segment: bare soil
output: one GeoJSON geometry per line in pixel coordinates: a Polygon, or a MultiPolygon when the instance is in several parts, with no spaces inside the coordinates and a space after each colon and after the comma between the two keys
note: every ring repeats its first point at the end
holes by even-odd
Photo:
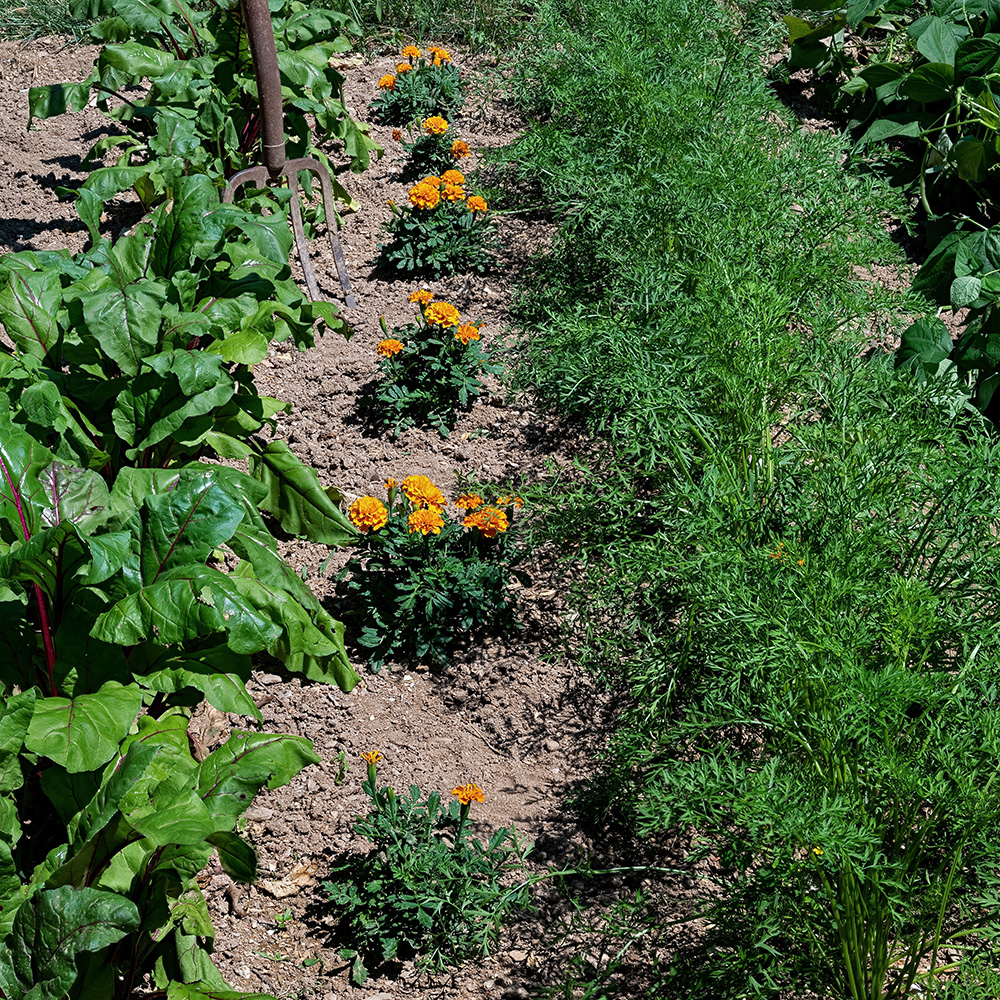
{"type": "MultiPolygon", "coordinates": [[[[375,675],[361,667],[363,680],[350,695],[283,676],[276,664],[260,666],[250,687],[268,730],[309,736],[323,762],[302,772],[288,787],[261,794],[247,813],[246,835],[259,852],[262,877],[255,887],[237,887],[216,867],[201,877],[216,928],[216,961],[234,988],[316,1000],[351,995],[377,1000],[411,997],[525,997],[560,979],[569,959],[595,939],[577,934],[567,942],[559,931],[572,908],[552,884],[537,891],[538,911],[504,929],[496,955],[444,976],[427,976],[409,960],[381,970],[361,990],[353,987],[330,925],[314,915],[324,896],[321,886],[331,856],[347,848],[365,849],[351,834],[352,816],[364,810],[362,750],[379,750],[386,756],[379,777],[397,787],[442,791],[471,780],[485,789],[486,802],[471,815],[481,836],[506,823],[535,843],[532,871],[575,864],[586,850],[598,865],[632,860],[627,845],[581,831],[566,799],[577,781],[591,772],[608,734],[615,701],[560,652],[567,612],[564,569],[541,553],[528,568],[533,584],[519,592],[519,627],[506,638],[471,641],[449,669],[437,673],[418,663],[391,664],[375,675]]],[[[508,399],[498,384],[463,417],[450,438],[413,428],[398,438],[366,436],[355,409],[358,389],[374,375],[380,316],[391,326],[411,321],[408,297],[418,283],[384,277],[375,266],[389,199],[405,202],[408,188],[399,178],[402,152],[390,129],[372,125],[372,135],[387,149],[384,158],[361,175],[339,174],[362,208],[344,220],[343,242],[358,305],[349,316],[355,332],[349,340],[329,334],[303,354],[278,344],[254,372],[260,391],[292,403],[277,432],[350,501],[363,494],[381,495],[386,477],[427,474],[453,499],[467,476],[514,490],[544,474],[550,462],[567,469],[585,442],[575,429],[536,411],[529,400],[508,399]]],[[[70,203],[56,201],[54,187],[83,180],[81,157],[110,124],[94,109],[40,123],[26,132],[28,86],[84,78],[95,51],[47,38],[25,46],[0,42],[0,250],[83,248],[87,234],[70,203]]],[[[518,274],[552,234],[547,222],[500,215],[502,254],[495,272],[482,277],[457,276],[428,285],[437,297],[451,301],[468,318],[484,322],[486,346],[500,346],[509,333],[507,309],[518,274]]],[[[455,125],[474,150],[507,144],[524,124],[487,87],[471,97],[455,125]]],[[[282,541],[283,553],[336,614],[333,574],[346,557],[336,554],[325,575],[319,571],[330,550],[291,537],[282,541]]],[[[387,57],[350,70],[347,100],[365,120],[380,75],[392,68],[387,57]]],[[[192,724],[192,736],[208,748],[220,744],[232,729],[254,724],[202,706],[192,724]]],[[[314,256],[324,292],[336,300],[339,290],[328,247],[314,256]]],[[[617,876],[597,891],[598,900],[639,887],[639,877],[617,876]]],[[[682,908],[692,885],[673,880],[668,910],[682,908]]]]}

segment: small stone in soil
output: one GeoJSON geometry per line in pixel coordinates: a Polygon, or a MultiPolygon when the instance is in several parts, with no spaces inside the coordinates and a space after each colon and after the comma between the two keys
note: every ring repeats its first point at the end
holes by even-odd
{"type": "Polygon", "coordinates": [[[557,750],[560,746],[560,742],[555,739],[547,739],[544,744],[546,750],[550,752],[557,750]]]}

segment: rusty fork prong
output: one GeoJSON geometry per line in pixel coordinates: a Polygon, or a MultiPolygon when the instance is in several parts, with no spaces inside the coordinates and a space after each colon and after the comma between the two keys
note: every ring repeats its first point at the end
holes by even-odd
{"type": "Polygon", "coordinates": [[[319,160],[312,158],[299,158],[285,163],[275,177],[265,166],[250,167],[234,175],[222,192],[222,202],[228,203],[232,202],[238,189],[248,183],[263,189],[268,187],[270,181],[285,177],[292,194],[290,201],[291,226],[297,252],[310,299],[316,301],[321,298],[305,235],[301,211],[298,175],[301,171],[309,171],[319,178],[329,237],[338,275],[345,297],[345,308],[352,309],[356,306],[342,245],[339,237],[334,197],[328,171],[319,160]]]}

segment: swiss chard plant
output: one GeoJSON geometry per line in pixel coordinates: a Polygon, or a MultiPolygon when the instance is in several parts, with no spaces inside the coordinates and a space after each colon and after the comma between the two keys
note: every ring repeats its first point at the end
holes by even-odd
{"type": "MultiPolygon", "coordinates": [[[[258,161],[261,126],[255,79],[239,4],[220,0],[192,6],[183,0],[77,0],[72,9],[77,16],[97,19],[89,34],[102,47],[93,70],[83,81],[32,88],[28,97],[31,119],[42,119],[84,108],[92,99],[119,127],[96,143],[87,157],[97,165],[83,187],[102,201],[132,187],[147,210],[170,197],[177,176],[207,172],[219,186],[231,174],[258,161]],[[114,166],[100,166],[103,157],[114,149],[119,153],[114,166]]],[[[333,168],[321,145],[338,142],[352,170],[364,170],[378,147],[368,136],[366,126],[352,119],[342,98],[344,77],[336,67],[361,29],[345,14],[289,0],[271,4],[282,89],[289,157],[314,156],[333,168]]],[[[335,183],[338,196],[350,203],[346,190],[335,183]]]]}
{"type": "Polygon", "coordinates": [[[174,469],[122,468],[110,486],[98,472],[63,461],[5,413],[0,418],[0,938],[0,987],[7,998],[101,995],[125,1000],[147,972],[161,990],[173,983],[196,984],[186,996],[226,985],[208,959],[213,931],[194,877],[216,850],[224,869],[240,880],[254,878],[254,852],[234,831],[236,821],[261,787],[282,785],[316,757],[306,739],[240,732],[203,761],[194,760],[186,732],[192,692],[224,712],[261,717],[245,688],[253,653],[265,650],[306,675],[350,688],[356,678],[343,653],[342,630],[280,556],[257,507],[268,488],[235,468],[205,465],[174,469]]]}

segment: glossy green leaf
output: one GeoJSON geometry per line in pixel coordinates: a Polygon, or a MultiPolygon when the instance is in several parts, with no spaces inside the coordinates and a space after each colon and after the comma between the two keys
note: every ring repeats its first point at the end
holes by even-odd
{"type": "Polygon", "coordinates": [[[116,894],[95,889],[64,887],[39,890],[18,908],[5,949],[0,950],[0,985],[8,998],[29,997],[33,1000],[63,1000],[76,978],[76,955],[80,952],[97,952],[120,940],[139,926],[139,913],[134,903],[116,894]]]}
{"type": "Polygon", "coordinates": [[[251,458],[250,473],[267,487],[268,493],[261,506],[276,517],[284,530],[292,534],[304,536],[315,542],[332,546],[349,544],[358,538],[358,533],[339,506],[339,495],[335,493],[336,501],[321,487],[315,470],[307,466],[280,440],[271,440],[251,458]]]}
{"type": "Polygon", "coordinates": [[[48,757],[71,772],[96,769],[110,760],[139,713],[142,701],[141,693],[136,685],[125,686],[110,680],[99,691],[71,698],[55,697],[40,698],[36,702],[25,740],[26,749],[48,757]]]}

